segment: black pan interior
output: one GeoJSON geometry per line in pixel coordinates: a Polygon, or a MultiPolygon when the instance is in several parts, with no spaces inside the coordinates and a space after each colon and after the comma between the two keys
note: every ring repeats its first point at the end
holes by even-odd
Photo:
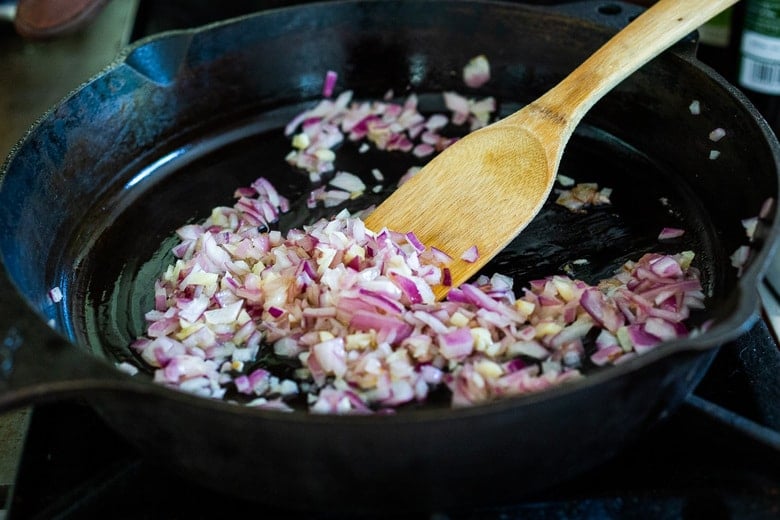
{"type": "MultiPolygon", "coordinates": [[[[69,296],[68,334],[78,343],[90,345],[112,358],[140,364],[128,347],[144,330],[143,313],[153,307],[153,281],[175,260],[170,248],[177,243],[174,231],[179,225],[204,219],[215,205],[231,205],[234,188],[250,184],[259,174],[269,178],[292,203],[293,211],[284,216],[278,226],[283,230],[334,214],[345,206],[354,212],[382,201],[408,167],[421,162],[406,153],[374,151],[364,155],[351,142],[339,148],[336,169],[359,173],[368,186],[378,184],[369,171],[377,166],[385,175],[387,188],[378,194],[368,194],[340,207],[308,209],[305,203],[308,194],[316,185],[309,183],[307,175],[287,165],[284,159],[289,144],[283,130],[291,115],[303,107],[298,104],[260,114],[187,143],[137,174],[130,186],[110,195],[97,206],[112,209],[84,222],[97,227],[76,233],[90,238],[88,243],[71,242],[65,252],[79,268],[78,276],[59,273],[69,296]]],[[[684,183],[676,182],[676,174],[613,136],[589,125],[579,129],[567,152],[561,173],[581,182],[594,182],[613,189],[612,204],[575,213],[555,203],[556,192],[530,226],[484,270],[488,273],[499,272],[514,276],[518,289],[531,280],[553,274],[567,274],[593,283],[612,274],[622,263],[652,251],[673,253],[691,249],[701,256],[696,265],[705,272],[707,285],[718,267],[709,263],[717,257],[712,226],[698,199],[684,183]],[[657,235],[664,226],[688,229],[683,237],[660,244],[657,235]]],[[[423,96],[437,112],[440,95],[423,96]]]]}

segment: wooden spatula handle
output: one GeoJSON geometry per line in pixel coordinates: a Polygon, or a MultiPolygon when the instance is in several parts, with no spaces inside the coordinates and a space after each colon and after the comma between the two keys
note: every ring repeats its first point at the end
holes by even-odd
{"type": "MultiPolygon", "coordinates": [[[[539,211],[547,198],[553,185],[563,151],[576,125],[592,105],[612,88],[643,65],[715,15],[733,4],[738,0],[661,0],[614,37],[551,91],[510,116],[466,136],[434,158],[416,175],[404,184],[366,218],[366,226],[377,231],[384,226],[402,232],[413,231],[422,242],[446,252],[455,259],[448,265],[453,285],[457,285],[469,279],[524,228],[539,211]],[[480,254],[474,262],[466,261],[461,254],[475,245],[480,254]]],[[[442,297],[449,288],[438,285],[434,290],[437,297],[442,297]]]]}
{"type": "Polygon", "coordinates": [[[618,84],[661,52],[674,44],[722,11],[735,4],[739,0],[660,0],[617,34],[579,66],[567,78],[534,103],[559,121],[571,132],[592,105],[618,84]]]}

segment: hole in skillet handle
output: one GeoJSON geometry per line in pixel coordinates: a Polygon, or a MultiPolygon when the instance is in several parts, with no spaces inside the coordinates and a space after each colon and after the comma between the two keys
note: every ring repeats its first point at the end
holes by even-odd
{"type": "Polygon", "coordinates": [[[103,390],[113,391],[139,388],[140,383],[69,343],[66,339],[46,324],[43,317],[33,310],[17,291],[6,272],[4,266],[0,262],[0,412],[34,403],[83,395],[88,391],[103,390]]]}
{"type": "MultiPolygon", "coordinates": [[[[605,37],[604,41],[624,28],[638,17],[654,2],[638,0],[626,1],[612,1],[606,2],[602,0],[587,1],[575,2],[552,6],[554,11],[578,18],[584,22],[590,22],[596,25],[611,29],[611,33],[605,37]]],[[[698,33],[694,31],[672,47],[673,50],[691,58],[695,57],[699,38],[698,33]]],[[[582,30],[593,29],[587,27],[582,30]]]]}
{"type": "Polygon", "coordinates": [[[643,12],[646,8],[636,4],[622,1],[586,0],[578,2],[572,2],[551,6],[552,10],[578,19],[582,21],[610,28],[615,33],[622,29],[643,12]]]}

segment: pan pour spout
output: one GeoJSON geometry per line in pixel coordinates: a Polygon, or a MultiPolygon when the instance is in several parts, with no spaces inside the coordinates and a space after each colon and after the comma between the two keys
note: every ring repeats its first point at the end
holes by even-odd
{"type": "Polygon", "coordinates": [[[181,72],[182,67],[187,63],[187,55],[193,37],[192,33],[184,32],[164,36],[132,50],[125,59],[125,64],[150,81],[163,86],[170,85],[181,72]]]}

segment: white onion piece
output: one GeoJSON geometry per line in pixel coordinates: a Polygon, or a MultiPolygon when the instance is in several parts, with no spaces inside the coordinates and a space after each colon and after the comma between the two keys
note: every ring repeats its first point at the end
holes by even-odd
{"type": "Polygon", "coordinates": [[[562,186],[567,187],[571,187],[575,185],[575,180],[572,178],[565,175],[559,173],[559,174],[556,175],[556,181],[562,186]]]}
{"type": "Polygon", "coordinates": [[[127,374],[132,376],[137,375],[139,371],[138,367],[130,363],[124,361],[116,364],[117,369],[127,374]]]}
{"type": "Polygon", "coordinates": [[[351,173],[343,171],[339,171],[329,183],[332,186],[348,192],[354,195],[363,193],[366,189],[366,186],[359,177],[351,173]]]}
{"type": "MultiPolygon", "coordinates": [[[[762,204],[757,216],[746,218],[741,220],[741,224],[744,229],[749,242],[753,242],[758,225],[761,220],[769,218],[774,207],[774,198],[767,198],[762,204]]],[[[738,276],[742,275],[745,266],[750,256],[750,246],[746,245],[741,245],[730,255],[731,265],[737,269],[738,276]]]]}
{"type": "Polygon", "coordinates": [[[741,220],[742,225],[745,230],[746,235],[749,240],[752,241],[754,237],[757,226],[759,221],[759,217],[752,217],[750,218],[741,220]]]}
{"type": "Polygon", "coordinates": [[[714,142],[718,142],[719,141],[724,137],[726,136],[726,131],[722,128],[717,128],[712,131],[711,131],[709,135],[709,139],[714,142]]]}
{"type": "Polygon", "coordinates": [[[483,55],[478,55],[470,60],[463,68],[463,80],[466,85],[471,88],[478,88],[482,86],[490,80],[490,65],[488,59],[483,55]]]}

